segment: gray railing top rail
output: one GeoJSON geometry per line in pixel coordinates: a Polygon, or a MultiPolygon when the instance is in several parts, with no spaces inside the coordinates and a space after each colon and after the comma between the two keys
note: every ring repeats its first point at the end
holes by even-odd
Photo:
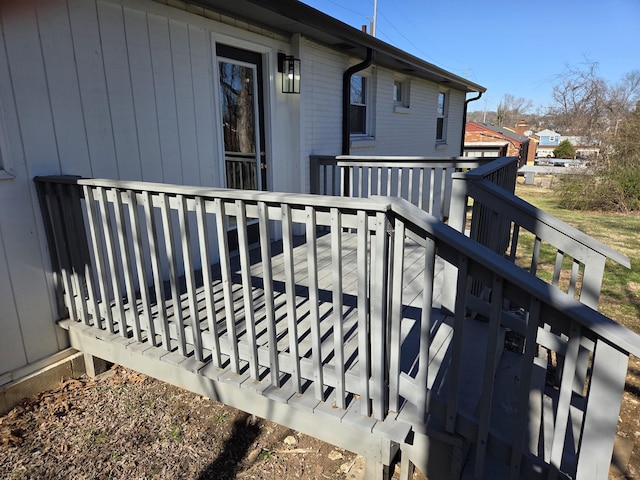
{"type": "MultiPolygon", "coordinates": [[[[561,242],[561,238],[569,238],[576,242],[597,253],[613,260],[627,268],[631,268],[630,259],[625,255],[617,251],[566,223],[550,215],[491,182],[481,179],[467,183],[467,191],[469,196],[497,210],[502,214],[506,214],[510,209],[515,215],[517,211],[517,222],[528,230],[534,233],[539,233],[541,223],[558,234],[556,240],[561,242]]],[[[463,174],[468,177],[477,175],[476,171],[463,174]]]]}
{"type": "MultiPolygon", "coordinates": [[[[401,198],[389,198],[389,207],[392,212],[402,218],[405,223],[439,240],[437,253],[444,259],[455,264],[459,255],[463,255],[479,265],[487,272],[491,272],[503,278],[517,290],[510,291],[509,298],[522,301],[524,305],[529,297],[534,297],[539,300],[548,314],[544,318],[552,327],[555,321],[568,318],[576,322],[613,347],[640,358],[640,336],[606,316],[586,305],[564,294],[555,288],[514,265],[508,260],[474,241],[401,198]]],[[[469,265],[469,271],[478,274],[473,265],[469,265]]]]}
{"type": "Polygon", "coordinates": [[[121,189],[128,189],[136,191],[146,191],[191,197],[218,198],[228,200],[241,200],[255,203],[259,202],[295,205],[306,205],[324,208],[350,208],[348,209],[385,212],[389,210],[388,197],[379,197],[370,199],[364,198],[349,198],[347,202],[344,198],[310,194],[286,193],[251,190],[239,190],[220,188],[189,186],[173,184],[91,178],[85,178],[73,176],[36,176],[33,181],[41,182],[121,189]]]}
{"type": "Polygon", "coordinates": [[[511,164],[517,161],[517,157],[498,157],[489,159],[489,161],[482,163],[479,167],[467,172],[462,173],[469,179],[473,179],[473,180],[486,178],[490,174],[501,170],[507,167],[511,164]]]}

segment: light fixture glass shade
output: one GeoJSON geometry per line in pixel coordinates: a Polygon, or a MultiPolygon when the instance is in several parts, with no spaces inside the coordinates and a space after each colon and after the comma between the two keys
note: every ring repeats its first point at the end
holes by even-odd
{"type": "Polygon", "coordinates": [[[283,54],[279,54],[279,70],[282,76],[282,93],[289,93],[300,94],[300,60],[292,56],[287,56],[283,54]]]}

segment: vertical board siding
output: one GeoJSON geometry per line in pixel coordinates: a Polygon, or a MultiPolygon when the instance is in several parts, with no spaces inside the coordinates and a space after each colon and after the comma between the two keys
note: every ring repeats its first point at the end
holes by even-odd
{"type": "Polygon", "coordinates": [[[36,361],[54,353],[65,346],[64,340],[60,341],[52,319],[54,315],[50,284],[52,277],[46,273],[51,268],[42,253],[46,253],[37,198],[31,179],[34,172],[59,173],[60,167],[56,153],[57,149],[51,116],[46,107],[49,103],[46,88],[46,79],[37,27],[35,2],[0,2],[0,9],[0,96],[7,134],[7,148],[15,178],[0,185],[0,204],[11,206],[0,210],[3,264],[7,267],[3,272],[10,287],[6,292],[10,301],[2,307],[2,321],[8,326],[7,341],[12,343],[10,348],[0,350],[0,374],[26,363],[36,361]],[[40,301],[33,301],[36,294],[40,301]]]}
{"type": "MultiPolygon", "coordinates": [[[[88,143],[92,168],[92,175],[99,178],[120,178],[117,166],[111,115],[102,54],[103,48],[101,42],[96,3],[83,0],[68,0],[69,14],[79,83],[83,109],[86,137],[88,143]]],[[[53,96],[58,92],[49,92],[53,96]]]]}
{"type": "Polygon", "coordinates": [[[122,8],[116,5],[102,2],[97,2],[101,46],[103,44],[103,60],[115,150],[119,178],[124,179],[140,180],[142,176],[139,155],[132,88],[128,57],[122,8]]]}
{"type": "Polygon", "coordinates": [[[156,107],[156,102],[147,17],[146,13],[124,8],[124,20],[130,73],[137,134],[138,147],[142,180],[160,183],[165,178],[162,161],[158,125],[158,113],[156,107]]]}
{"type": "Polygon", "coordinates": [[[73,46],[69,18],[65,0],[53,0],[49,2],[37,2],[38,22],[41,44],[49,91],[54,94],[49,95],[58,150],[61,173],[88,176],[93,175],[89,156],[89,149],[85,133],[85,127],[73,46]]]}
{"type": "MultiPolygon", "coordinates": [[[[5,118],[13,179],[0,185],[0,203],[22,206],[0,212],[0,222],[13,228],[0,231],[5,280],[3,318],[11,348],[1,349],[0,374],[55,353],[66,345],[65,337],[54,323],[52,277],[45,257],[46,251],[35,189],[30,183],[35,175],[64,174],[93,177],[217,186],[221,184],[216,154],[217,120],[215,114],[210,31],[201,17],[195,17],[192,25],[184,14],[171,18],[172,9],[162,7],[166,13],[152,14],[106,1],[53,0],[45,2],[3,2],[0,6],[0,100],[5,118]]],[[[136,243],[130,234],[123,246],[115,239],[115,254],[122,252],[146,259],[140,271],[120,272],[118,280],[136,283],[144,273],[150,280],[156,268],[159,276],[167,275],[169,265],[155,264],[147,242],[135,253],[136,243]]],[[[103,255],[105,272],[93,272],[94,279],[111,274],[105,245],[91,249],[91,256],[103,255]]],[[[110,310],[103,307],[100,318],[116,330],[110,310]]],[[[127,229],[132,228],[133,212],[125,209],[122,213],[127,229]]],[[[164,238],[155,237],[155,248],[165,249],[164,238]]],[[[112,296],[110,291],[95,292],[99,298],[112,296]]],[[[102,222],[96,203],[92,212],[102,222]]],[[[139,228],[145,230],[145,218],[141,215],[139,228]]],[[[188,222],[194,222],[195,214],[190,212],[188,222]]],[[[192,235],[191,249],[198,244],[192,235]]]]}

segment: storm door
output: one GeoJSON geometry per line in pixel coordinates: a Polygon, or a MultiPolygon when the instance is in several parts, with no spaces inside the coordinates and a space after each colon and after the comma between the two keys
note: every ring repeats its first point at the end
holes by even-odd
{"type": "MultiPolygon", "coordinates": [[[[266,160],[265,151],[263,88],[262,73],[262,59],[261,54],[218,44],[216,48],[218,63],[219,95],[224,153],[225,186],[228,188],[250,190],[267,190],[266,160]]],[[[229,226],[229,244],[234,250],[237,246],[236,225],[233,217],[229,226]]],[[[249,241],[256,242],[258,237],[258,228],[256,222],[249,222],[248,227],[249,241]]]]}
{"type": "Polygon", "coordinates": [[[217,45],[219,79],[219,96],[221,104],[222,125],[224,146],[226,188],[257,190],[267,190],[266,179],[266,162],[264,150],[264,142],[261,58],[260,54],[222,45],[217,45]]]}

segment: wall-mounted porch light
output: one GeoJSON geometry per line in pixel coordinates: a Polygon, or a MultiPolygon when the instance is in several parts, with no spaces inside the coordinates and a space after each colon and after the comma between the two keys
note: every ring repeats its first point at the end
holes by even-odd
{"type": "Polygon", "coordinates": [[[288,56],[283,53],[278,53],[278,72],[280,72],[282,76],[282,93],[291,93],[300,94],[300,60],[292,56],[288,56]]]}

